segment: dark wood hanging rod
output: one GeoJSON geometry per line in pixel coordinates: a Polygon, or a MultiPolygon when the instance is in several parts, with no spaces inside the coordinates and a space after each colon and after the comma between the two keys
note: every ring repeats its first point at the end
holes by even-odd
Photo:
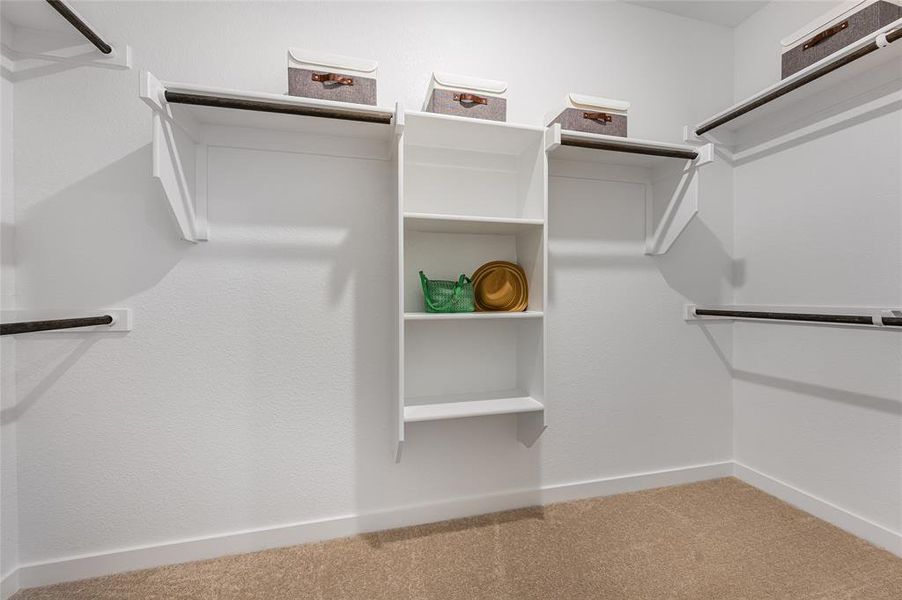
{"type": "MultiPolygon", "coordinates": [[[[701,317],[708,316],[712,317],[741,318],[786,321],[821,323],[832,323],[850,325],[878,325],[872,316],[866,315],[852,315],[805,313],[790,313],[740,310],[694,308],[694,314],[701,317]]],[[[902,327],[902,317],[882,317],[882,326],[897,326],[902,327]]]]}
{"type": "Polygon", "coordinates": [[[12,323],[0,324],[0,336],[54,330],[69,329],[74,328],[101,325],[111,325],[115,319],[109,315],[103,315],[101,316],[78,318],[20,322],[12,323]]]}
{"type": "Polygon", "coordinates": [[[623,143],[613,140],[603,140],[572,136],[562,133],[561,135],[560,144],[564,146],[571,146],[582,147],[600,150],[609,150],[619,152],[694,160],[698,157],[698,152],[676,148],[672,149],[629,143],[623,143]]]}
{"type": "MultiPolygon", "coordinates": [[[[747,104],[742,105],[718,118],[695,129],[696,135],[701,135],[733,120],[834,71],[879,49],[881,47],[875,40],[849,54],[837,58],[819,67],[808,74],[783,86],[779,87],[747,104]]],[[[887,43],[892,43],[902,38],[902,27],[886,34],[887,43]]]]}
{"type": "Polygon", "coordinates": [[[62,0],[46,0],[48,4],[52,7],[102,53],[107,55],[113,52],[112,46],[107,43],[76,13],[62,0]]]}
{"type": "Polygon", "coordinates": [[[171,103],[234,109],[305,116],[309,116],[385,124],[390,124],[393,117],[392,113],[382,112],[365,112],[360,110],[302,105],[256,100],[240,99],[202,94],[187,93],[167,90],[164,95],[167,102],[171,103]]]}

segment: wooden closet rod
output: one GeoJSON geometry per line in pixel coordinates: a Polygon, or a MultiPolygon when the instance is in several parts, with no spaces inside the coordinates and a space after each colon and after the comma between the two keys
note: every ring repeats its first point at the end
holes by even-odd
{"type": "Polygon", "coordinates": [[[75,12],[62,0],[46,0],[57,12],[71,24],[103,54],[111,54],[114,49],[108,44],[75,12]]]}
{"type": "MultiPolygon", "coordinates": [[[[882,47],[874,40],[868,44],[849,54],[845,55],[818,68],[807,75],[784,86],[778,87],[769,93],[747,104],[742,105],[715,120],[696,129],[696,135],[701,135],[764,105],[804,85],[822,77],[843,66],[861,58],[882,47]]],[[[892,43],[902,38],[902,28],[898,28],[885,35],[887,43],[892,43]]]]}
{"type": "Polygon", "coordinates": [[[266,112],[270,112],[304,116],[310,116],[385,124],[391,124],[393,113],[373,113],[327,107],[310,106],[257,100],[238,99],[229,97],[168,91],[164,94],[167,102],[173,103],[266,112]]]}
{"type": "MultiPolygon", "coordinates": [[[[806,313],[791,313],[741,310],[715,309],[695,308],[693,312],[695,316],[705,317],[703,316],[730,318],[740,318],[770,320],[803,322],[820,323],[831,323],[851,325],[867,325],[880,326],[871,315],[853,315],[806,313]]],[[[882,317],[882,326],[893,326],[902,327],[902,317],[882,317]]]]}
{"type": "Polygon", "coordinates": [[[695,160],[698,156],[698,152],[676,148],[670,149],[616,141],[618,140],[609,140],[591,139],[578,136],[568,135],[562,131],[560,142],[562,146],[572,146],[589,148],[599,150],[608,150],[626,153],[638,154],[695,160]]]}
{"type": "Polygon", "coordinates": [[[56,330],[99,325],[111,325],[115,319],[110,315],[102,315],[104,316],[36,321],[29,321],[12,323],[0,324],[0,336],[51,330],[56,330]]]}

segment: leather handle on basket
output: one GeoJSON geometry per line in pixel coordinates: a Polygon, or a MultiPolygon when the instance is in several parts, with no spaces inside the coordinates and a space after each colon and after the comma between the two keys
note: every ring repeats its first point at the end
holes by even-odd
{"type": "Polygon", "coordinates": [[[604,123],[608,123],[612,121],[612,117],[610,114],[603,112],[583,112],[583,119],[598,121],[604,123]]]}
{"type": "Polygon", "coordinates": [[[845,21],[823,31],[817,34],[804,43],[803,50],[806,50],[815,46],[843,30],[847,28],[849,24],[848,20],[845,21]]]}
{"type": "Polygon", "coordinates": [[[354,79],[350,77],[345,76],[335,73],[313,73],[311,77],[312,81],[328,83],[336,83],[342,85],[346,85],[350,86],[354,85],[354,79]]]}
{"type": "Polygon", "coordinates": [[[484,105],[488,105],[488,99],[484,97],[469,93],[454,93],[453,100],[457,102],[464,103],[484,105]]]}

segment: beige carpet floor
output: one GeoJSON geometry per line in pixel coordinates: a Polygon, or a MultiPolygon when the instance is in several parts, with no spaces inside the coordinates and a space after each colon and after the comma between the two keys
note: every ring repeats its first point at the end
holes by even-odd
{"type": "Polygon", "coordinates": [[[14,600],[130,600],[183,599],[202,600],[275,599],[324,600],[583,600],[653,600],[676,599],[711,600],[902,600],[902,560],[732,478],[506,512],[331,541],[122,574],[22,591],[15,595],[14,600]]]}

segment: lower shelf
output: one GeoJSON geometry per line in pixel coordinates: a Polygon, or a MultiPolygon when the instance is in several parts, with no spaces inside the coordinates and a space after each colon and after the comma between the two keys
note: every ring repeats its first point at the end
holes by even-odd
{"type": "Polygon", "coordinates": [[[544,411],[544,406],[532,397],[507,397],[490,399],[433,403],[418,405],[408,405],[404,407],[404,423],[451,419],[481,416],[538,412],[544,411]]]}
{"type": "Polygon", "coordinates": [[[408,321],[427,320],[431,321],[448,320],[482,320],[505,319],[522,319],[543,318],[543,311],[537,311],[509,312],[499,311],[494,311],[490,312],[448,313],[404,312],[404,319],[408,321]]]}

